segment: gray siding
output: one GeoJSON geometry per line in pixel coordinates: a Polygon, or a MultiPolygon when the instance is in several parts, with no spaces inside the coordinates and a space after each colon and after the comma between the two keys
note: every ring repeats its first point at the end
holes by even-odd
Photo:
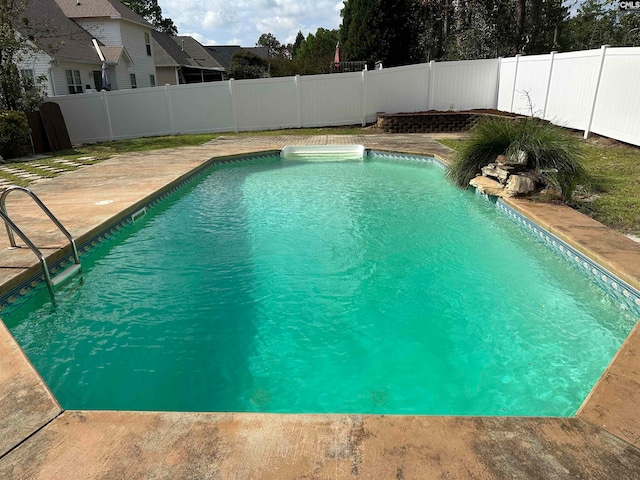
{"type": "Polygon", "coordinates": [[[176,67],[156,67],[157,75],[157,86],[163,86],[167,84],[173,85],[177,85],[176,72],[176,67]]]}
{"type": "MultiPolygon", "coordinates": [[[[43,52],[33,52],[25,52],[21,61],[17,62],[19,69],[31,69],[34,73],[34,78],[41,76],[45,76],[48,80],[50,77],[51,62],[52,58],[47,54],[43,52]]],[[[53,90],[49,80],[46,81],[46,92],[49,97],[59,93],[58,90],[53,90]]]]}
{"type": "Polygon", "coordinates": [[[120,27],[122,35],[122,44],[125,48],[131,57],[133,62],[129,69],[129,74],[135,74],[138,88],[151,87],[150,75],[156,76],[156,84],[158,84],[156,70],[153,55],[147,55],[145,39],[145,33],[151,35],[151,29],[130,23],[122,22],[120,27]]]}

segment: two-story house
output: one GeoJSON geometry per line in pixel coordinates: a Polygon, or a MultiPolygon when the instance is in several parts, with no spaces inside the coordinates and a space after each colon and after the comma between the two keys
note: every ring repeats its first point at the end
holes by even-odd
{"type": "Polygon", "coordinates": [[[103,86],[103,64],[106,65],[111,90],[156,86],[156,70],[153,57],[152,34],[153,28],[148,22],[116,0],[30,0],[24,15],[29,19],[28,25],[19,32],[28,38],[36,48],[23,54],[19,65],[22,75],[35,79],[44,79],[43,83],[49,96],[73,94],[101,90],[103,86]]]}
{"type": "Polygon", "coordinates": [[[150,87],[156,85],[156,72],[153,55],[152,38],[152,25],[117,0],[55,0],[65,15],[102,43],[101,49],[109,67],[109,75],[112,90],[116,89],[150,87]]]}
{"type": "Polygon", "coordinates": [[[41,79],[48,96],[63,95],[82,92],[89,88],[97,88],[93,77],[100,76],[102,63],[96,50],[92,44],[92,37],[89,33],[67,17],[53,0],[29,0],[24,16],[30,21],[18,32],[30,41],[31,48],[22,52],[19,64],[21,75],[32,80],[41,79]]]}

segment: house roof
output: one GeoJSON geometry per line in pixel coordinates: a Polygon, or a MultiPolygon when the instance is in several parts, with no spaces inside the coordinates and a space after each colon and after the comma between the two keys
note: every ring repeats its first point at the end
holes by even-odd
{"type": "Polygon", "coordinates": [[[238,45],[216,45],[214,46],[205,46],[206,50],[216,59],[216,61],[226,69],[228,69],[233,54],[238,50],[242,49],[253,53],[262,58],[267,59],[269,58],[267,47],[242,47],[238,45]]]}
{"type": "Polygon", "coordinates": [[[125,60],[129,63],[134,63],[127,51],[125,47],[121,46],[105,46],[101,45],[100,48],[108,64],[118,64],[120,59],[124,54],[125,60]]]}
{"type": "Polygon", "coordinates": [[[28,20],[28,24],[20,28],[20,32],[33,42],[46,53],[60,61],[65,62],[100,64],[100,59],[92,44],[92,36],[64,14],[55,0],[30,0],[27,5],[24,14],[28,20]]]}
{"type": "Polygon", "coordinates": [[[188,36],[176,36],[171,37],[181,51],[187,55],[194,63],[185,64],[187,66],[200,67],[212,70],[224,71],[225,69],[210,53],[206,48],[193,38],[188,36]]]}
{"type": "Polygon", "coordinates": [[[146,26],[153,29],[154,27],[142,17],[128,8],[118,0],[55,0],[67,17],[72,19],[89,18],[102,18],[123,19],[141,25],[146,26]]]}
{"type": "Polygon", "coordinates": [[[174,67],[186,65],[191,65],[195,64],[195,61],[189,57],[173,39],[171,36],[154,30],[152,33],[152,40],[154,43],[153,53],[154,57],[154,62],[157,67],[174,67]]]}

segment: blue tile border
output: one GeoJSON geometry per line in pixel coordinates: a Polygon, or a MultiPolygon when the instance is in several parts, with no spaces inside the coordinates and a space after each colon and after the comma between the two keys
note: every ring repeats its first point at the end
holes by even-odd
{"type": "MultiPolygon", "coordinates": [[[[136,213],[143,209],[150,210],[164,201],[172,195],[217,166],[225,164],[238,163],[247,161],[279,159],[279,151],[270,151],[265,153],[250,154],[225,158],[213,158],[191,172],[183,179],[167,190],[161,192],[154,196],[144,205],[138,208],[136,213]]],[[[116,220],[112,226],[81,243],[76,244],[80,258],[124,228],[134,223],[133,217],[135,214],[127,213],[116,220]]],[[[44,274],[39,271],[19,285],[5,292],[0,295],[0,313],[9,306],[13,306],[18,302],[22,301],[24,296],[37,287],[44,284],[44,274]]],[[[68,253],[56,261],[48,265],[53,277],[59,270],[74,262],[72,254],[68,253]]]]}
{"type": "Polygon", "coordinates": [[[368,159],[375,160],[400,161],[405,162],[410,161],[428,163],[433,164],[443,169],[447,168],[446,164],[440,160],[432,156],[425,156],[414,154],[406,154],[372,150],[368,150],[368,159]]]}
{"type": "Polygon", "coordinates": [[[611,297],[618,302],[622,309],[631,311],[635,315],[640,317],[640,292],[556,236],[532,221],[505,203],[502,199],[498,199],[496,206],[498,210],[504,213],[522,228],[529,232],[531,236],[557,254],[570,264],[593,283],[602,289],[611,297]]]}

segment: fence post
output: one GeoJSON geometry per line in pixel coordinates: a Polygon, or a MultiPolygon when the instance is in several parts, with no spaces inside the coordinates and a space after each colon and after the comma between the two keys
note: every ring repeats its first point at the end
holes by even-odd
{"type": "Polygon", "coordinates": [[[435,61],[431,60],[429,63],[429,80],[428,103],[427,110],[433,110],[433,104],[435,73],[434,74],[435,66],[435,61]]]}
{"type": "Polygon", "coordinates": [[[171,93],[169,84],[165,84],[165,88],[169,118],[170,130],[172,135],[176,135],[176,131],[174,121],[174,117],[173,113],[171,93]]]}
{"type": "Polygon", "coordinates": [[[551,86],[552,77],[554,62],[556,51],[552,51],[550,54],[550,64],[548,77],[544,102],[542,114],[542,118],[546,120],[546,114],[548,102],[549,94],[551,86]]]}
{"type": "Polygon", "coordinates": [[[498,57],[497,79],[495,91],[495,103],[494,101],[495,107],[493,108],[498,109],[499,99],[499,95],[501,79],[501,75],[502,63],[503,57],[498,57]]]}
{"type": "Polygon", "coordinates": [[[604,45],[601,47],[601,51],[599,67],[593,98],[591,104],[590,114],[588,121],[587,126],[584,132],[584,139],[587,139],[590,132],[595,110],[598,94],[603,68],[606,52],[608,45],[604,45]]]}
{"type": "Polygon", "coordinates": [[[510,108],[509,111],[513,113],[514,96],[515,96],[517,77],[520,54],[517,54],[515,57],[516,64],[515,65],[514,77],[513,88],[511,98],[510,108]]]}
{"type": "Polygon", "coordinates": [[[302,127],[302,113],[301,96],[300,75],[296,74],[295,77],[296,99],[297,111],[297,127],[300,128],[302,127]]]}
{"type": "Polygon", "coordinates": [[[108,136],[109,141],[113,141],[114,137],[112,127],[110,114],[108,102],[106,92],[107,94],[106,90],[102,90],[102,98],[104,106],[107,126],[108,136]]]}
{"type": "Polygon", "coordinates": [[[232,106],[232,111],[234,130],[235,134],[239,132],[239,125],[237,111],[236,99],[234,85],[235,80],[232,77],[229,81],[229,87],[231,96],[232,106]]]}
{"type": "Polygon", "coordinates": [[[367,100],[366,76],[367,70],[362,70],[361,75],[361,126],[364,127],[366,126],[367,100]]]}

